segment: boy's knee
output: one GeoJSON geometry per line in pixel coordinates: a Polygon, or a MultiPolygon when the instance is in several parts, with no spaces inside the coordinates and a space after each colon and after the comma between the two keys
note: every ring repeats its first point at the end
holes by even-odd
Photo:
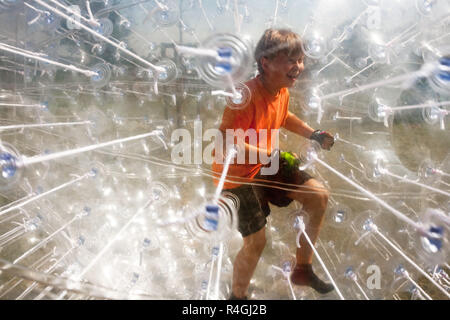
{"type": "Polygon", "coordinates": [[[327,206],[329,197],[329,191],[325,189],[320,189],[322,190],[318,191],[315,197],[317,206],[325,210],[327,206]]]}
{"type": "Polygon", "coordinates": [[[314,202],[315,205],[325,209],[327,205],[329,197],[329,192],[321,183],[317,182],[318,183],[314,183],[315,191],[313,195],[310,199],[314,202]]]}
{"type": "Polygon", "coordinates": [[[329,196],[329,191],[327,189],[323,188],[320,192],[319,199],[320,197],[321,204],[322,202],[325,206],[328,202],[329,196]]]}

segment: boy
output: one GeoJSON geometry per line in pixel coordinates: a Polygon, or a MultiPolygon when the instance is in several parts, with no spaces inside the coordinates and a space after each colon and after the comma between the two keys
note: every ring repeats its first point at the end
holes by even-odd
{"type": "MultiPolygon", "coordinates": [[[[328,193],[321,183],[314,179],[308,173],[298,170],[298,160],[291,154],[278,152],[273,146],[273,141],[279,137],[270,130],[283,127],[306,138],[318,141],[324,149],[329,150],[335,141],[329,133],[314,130],[288,110],[289,98],[288,88],[292,87],[304,69],[300,37],[292,31],[283,29],[278,30],[267,29],[258,43],[255,52],[255,58],[258,65],[259,75],[246,83],[252,94],[251,100],[248,106],[240,110],[225,108],[220,129],[225,134],[227,129],[244,130],[254,129],[259,133],[262,129],[267,131],[267,143],[249,143],[249,139],[242,139],[243,147],[240,151],[245,153],[246,162],[242,164],[230,164],[224,189],[238,196],[240,204],[238,213],[239,219],[238,228],[243,237],[243,246],[235,258],[233,273],[232,293],[230,299],[246,299],[250,280],[266,243],[265,232],[266,218],[270,213],[269,202],[278,206],[286,206],[294,200],[300,201],[310,217],[306,231],[312,242],[316,241],[324,216],[328,199],[328,193]],[[286,191],[274,188],[255,186],[247,182],[261,182],[261,179],[298,185],[295,191],[286,191]],[[275,175],[263,175],[262,155],[269,157],[279,168],[275,175]],[[248,161],[253,155],[258,160],[253,164],[248,161]]],[[[296,265],[291,275],[292,284],[309,286],[321,293],[333,291],[333,286],[322,281],[314,273],[311,267],[313,252],[305,238],[301,236],[300,245],[296,253],[296,265]]],[[[213,170],[216,176],[220,176],[224,166],[213,162],[213,170]]]]}

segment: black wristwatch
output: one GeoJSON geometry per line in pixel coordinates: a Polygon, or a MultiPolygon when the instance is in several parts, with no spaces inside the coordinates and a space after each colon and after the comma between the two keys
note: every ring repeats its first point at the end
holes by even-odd
{"type": "Polygon", "coordinates": [[[309,139],[312,140],[314,140],[318,142],[321,146],[325,137],[323,134],[325,133],[325,131],[318,129],[320,130],[315,130],[311,135],[309,139]]]}
{"type": "Polygon", "coordinates": [[[326,150],[330,150],[330,149],[334,144],[334,137],[329,134],[328,132],[321,130],[315,130],[311,135],[309,139],[317,141],[320,144],[321,148],[325,148],[323,145],[325,138],[328,138],[332,141],[329,141],[329,148],[327,145],[326,150]]]}

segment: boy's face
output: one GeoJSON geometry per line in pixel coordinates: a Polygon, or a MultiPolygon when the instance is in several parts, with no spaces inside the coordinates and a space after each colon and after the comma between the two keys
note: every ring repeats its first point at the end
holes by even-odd
{"type": "Polygon", "coordinates": [[[294,55],[289,56],[283,52],[279,52],[274,58],[270,59],[263,57],[261,61],[264,72],[264,78],[266,82],[279,89],[286,87],[290,88],[294,85],[297,79],[300,75],[304,69],[303,59],[304,55],[301,53],[294,55]]]}

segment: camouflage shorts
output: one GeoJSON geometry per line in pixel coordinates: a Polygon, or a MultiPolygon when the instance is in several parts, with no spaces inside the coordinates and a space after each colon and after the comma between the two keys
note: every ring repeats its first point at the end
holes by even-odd
{"type": "Polygon", "coordinates": [[[270,214],[270,210],[269,203],[281,207],[288,206],[293,200],[287,196],[288,191],[272,187],[260,186],[273,182],[301,185],[313,177],[307,173],[298,169],[300,160],[296,158],[292,163],[292,157],[280,157],[280,165],[277,174],[273,175],[261,175],[260,172],[256,175],[251,185],[242,185],[236,188],[225,190],[234,194],[239,198],[240,204],[238,212],[238,229],[244,238],[258,231],[266,225],[267,221],[266,217],[270,214]]]}

